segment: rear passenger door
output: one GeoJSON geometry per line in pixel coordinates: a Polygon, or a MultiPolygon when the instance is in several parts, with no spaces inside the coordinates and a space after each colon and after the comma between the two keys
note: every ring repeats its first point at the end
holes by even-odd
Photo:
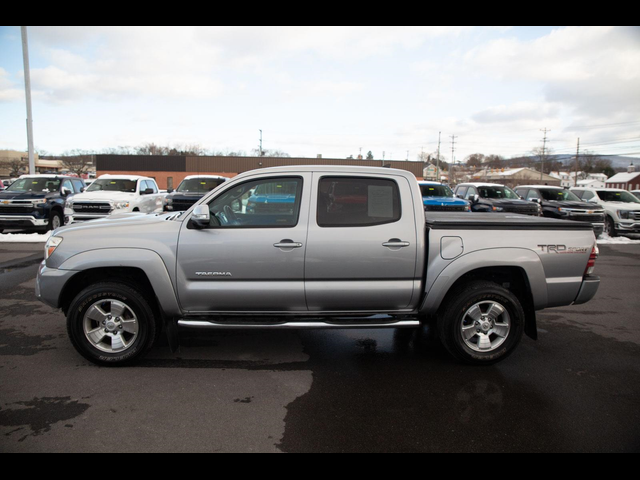
{"type": "Polygon", "coordinates": [[[314,187],[311,210],[314,214],[309,220],[309,230],[305,262],[305,285],[307,305],[310,311],[339,311],[343,312],[366,311],[397,311],[409,307],[418,282],[416,269],[417,235],[425,232],[417,232],[410,187],[406,178],[402,177],[375,175],[339,175],[314,173],[314,187]]]}

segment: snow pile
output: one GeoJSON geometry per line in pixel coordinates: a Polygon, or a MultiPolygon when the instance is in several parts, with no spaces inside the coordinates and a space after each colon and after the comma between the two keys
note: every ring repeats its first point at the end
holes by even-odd
{"type": "Polygon", "coordinates": [[[597,244],[610,245],[621,245],[636,244],[640,244],[640,237],[631,238],[620,236],[613,238],[609,236],[604,232],[597,240],[597,244]]]}
{"type": "Polygon", "coordinates": [[[35,234],[0,234],[0,243],[45,243],[50,237],[52,232],[48,232],[44,234],[33,233],[35,234]]]}

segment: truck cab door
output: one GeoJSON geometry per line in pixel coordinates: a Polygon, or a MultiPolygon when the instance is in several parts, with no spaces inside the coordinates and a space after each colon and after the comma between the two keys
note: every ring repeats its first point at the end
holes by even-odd
{"type": "Polygon", "coordinates": [[[178,293],[182,309],[192,314],[222,313],[303,312],[307,310],[304,288],[304,264],[306,249],[311,177],[311,172],[292,175],[270,174],[250,179],[222,190],[206,201],[211,216],[207,228],[196,229],[187,217],[183,223],[179,239],[177,260],[178,293]]]}
{"type": "Polygon", "coordinates": [[[405,177],[389,175],[340,175],[315,173],[311,210],[316,213],[310,221],[306,255],[306,293],[309,310],[346,312],[361,311],[385,312],[411,309],[414,305],[422,271],[417,265],[422,257],[417,255],[418,237],[416,222],[411,187],[405,177]]]}

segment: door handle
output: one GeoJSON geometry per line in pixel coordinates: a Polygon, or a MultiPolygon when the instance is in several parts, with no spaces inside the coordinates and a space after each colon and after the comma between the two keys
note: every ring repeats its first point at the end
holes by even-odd
{"type": "Polygon", "coordinates": [[[410,246],[410,242],[403,241],[399,239],[395,238],[391,239],[387,242],[383,243],[382,246],[390,248],[401,248],[410,246]]]}
{"type": "Polygon", "coordinates": [[[287,239],[283,239],[279,243],[275,243],[273,246],[276,248],[285,248],[289,249],[296,248],[300,248],[304,245],[301,243],[295,242],[291,240],[287,239]]]}

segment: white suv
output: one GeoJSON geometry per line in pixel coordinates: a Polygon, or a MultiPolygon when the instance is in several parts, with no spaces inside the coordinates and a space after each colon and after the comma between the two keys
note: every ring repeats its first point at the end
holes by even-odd
{"type": "Polygon", "coordinates": [[[640,199],[631,193],[623,189],[605,188],[583,188],[577,187],[570,190],[584,201],[599,204],[606,210],[605,232],[612,237],[621,234],[640,234],[640,199]]]}

